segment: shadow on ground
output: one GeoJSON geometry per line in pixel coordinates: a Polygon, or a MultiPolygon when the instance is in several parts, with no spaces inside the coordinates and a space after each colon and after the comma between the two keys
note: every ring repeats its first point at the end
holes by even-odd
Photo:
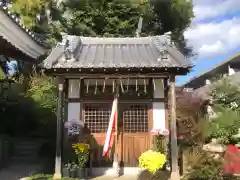
{"type": "Polygon", "coordinates": [[[22,178],[30,176],[34,174],[36,174],[40,172],[42,168],[42,166],[38,164],[30,164],[22,163],[19,163],[15,164],[11,164],[7,167],[0,170],[0,180],[18,180],[22,178]]]}

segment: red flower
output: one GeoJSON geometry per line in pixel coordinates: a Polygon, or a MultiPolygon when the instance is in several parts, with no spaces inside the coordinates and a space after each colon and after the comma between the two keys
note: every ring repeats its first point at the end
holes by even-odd
{"type": "Polygon", "coordinates": [[[238,147],[234,145],[228,145],[227,148],[228,151],[233,152],[234,152],[238,151],[238,147]]]}

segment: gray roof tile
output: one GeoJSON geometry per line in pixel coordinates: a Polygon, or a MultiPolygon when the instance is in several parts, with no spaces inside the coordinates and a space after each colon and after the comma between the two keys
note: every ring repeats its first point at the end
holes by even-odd
{"type": "Polygon", "coordinates": [[[41,39],[32,31],[28,29],[22,24],[20,23],[20,19],[8,9],[8,8],[4,3],[0,2],[0,11],[2,11],[16,24],[26,33],[37,43],[44,47],[45,47],[49,48],[50,47],[41,40],[43,39],[41,39]]]}
{"type": "Polygon", "coordinates": [[[191,62],[184,57],[178,50],[171,45],[167,44],[167,40],[166,35],[160,36],[149,37],[131,38],[109,38],[87,37],[68,36],[65,37],[69,40],[70,46],[74,52],[74,60],[66,60],[64,55],[64,44],[60,43],[57,46],[47,58],[44,63],[45,68],[112,68],[129,68],[134,67],[139,68],[162,67],[180,67],[187,68],[192,66],[191,62]],[[166,53],[168,58],[166,59],[163,58],[164,53],[166,53]]]}

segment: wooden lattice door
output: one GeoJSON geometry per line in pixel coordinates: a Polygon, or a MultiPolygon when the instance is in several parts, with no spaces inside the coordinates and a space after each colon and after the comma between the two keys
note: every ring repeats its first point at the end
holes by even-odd
{"type": "MultiPolygon", "coordinates": [[[[117,146],[112,152],[116,151],[118,154],[125,167],[129,166],[133,167],[138,165],[138,159],[141,154],[142,153],[150,148],[149,127],[148,104],[138,104],[120,103],[118,107],[119,107],[118,118],[118,129],[119,133],[117,146]]],[[[83,116],[85,124],[88,128],[93,136],[94,143],[93,144],[93,165],[100,166],[107,165],[111,166],[113,161],[107,161],[107,159],[102,156],[103,149],[110,116],[111,112],[111,108],[112,104],[102,103],[97,104],[85,104],[84,107],[83,116]]]]}
{"type": "Polygon", "coordinates": [[[148,104],[124,104],[122,109],[122,117],[121,140],[122,141],[121,146],[121,158],[125,167],[129,166],[133,167],[138,165],[138,159],[141,154],[142,153],[150,148],[149,127],[148,104]]]}
{"type": "Polygon", "coordinates": [[[93,166],[98,166],[96,167],[103,166],[112,166],[112,160],[108,160],[104,157],[102,155],[103,151],[103,147],[105,140],[107,130],[110,116],[111,112],[111,104],[105,103],[94,104],[90,103],[92,104],[86,104],[84,105],[83,116],[84,122],[87,127],[92,135],[92,154],[93,166]]]}

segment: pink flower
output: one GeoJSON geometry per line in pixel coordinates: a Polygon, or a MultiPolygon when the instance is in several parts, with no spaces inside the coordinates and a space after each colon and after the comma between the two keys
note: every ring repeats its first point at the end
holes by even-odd
{"type": "Polygon", "coordinates": [[[169,130],[167,129],[153,129],[152,128],[151,133],[156,136],[159,135],[168,136],[169,134],[169,130]]]}
{"type": "Polygon", "coordinates": [[[183,140],[184,138],[183,134],[182,136],[181,134],[180,137],[179,135],[177,139],[179,140],[183,140]]]}

